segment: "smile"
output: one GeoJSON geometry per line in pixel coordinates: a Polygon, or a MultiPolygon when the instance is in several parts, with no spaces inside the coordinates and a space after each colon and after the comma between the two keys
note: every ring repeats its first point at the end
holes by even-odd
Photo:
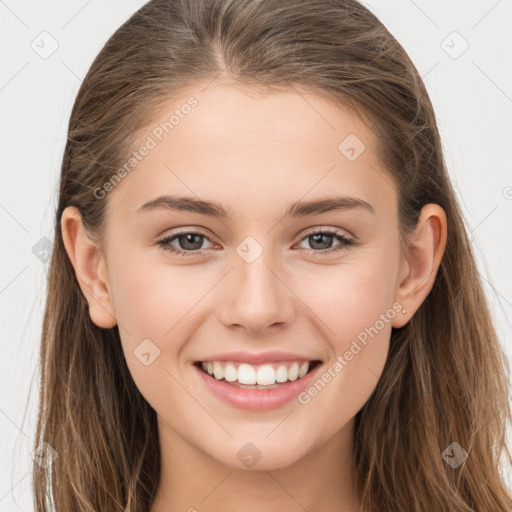
{"type": "Polygon", "coordinates": [[[256,410],[277,408],[292,400],[309,385],[318,368],[323,363],[317,359],[313,361],[282,361],[258,365],[229,361],[212,361],[204,362],[200,361],[193,363],[201,380],[214,395],[230,405],[240,408],[256,410]]]}
{"type": "Polygon", "coordinates": [[[310,366],[314,368],[315,361],[282,361],[273,363],[258,365],[237,362],[215,361],[201,362],[202,369],[217,380],[224,380],[235,385],[246,385],[251,388],[262,389],[279,383],[292,382],[303,377],[308,373],[310,366]]]}

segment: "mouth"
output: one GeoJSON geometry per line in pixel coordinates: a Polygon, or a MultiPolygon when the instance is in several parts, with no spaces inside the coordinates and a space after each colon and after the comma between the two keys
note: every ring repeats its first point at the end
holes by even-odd
{"type": "Polygon", "coordinates": [[[232,361],[197,361],[193,363],[201,372],[216,381],[238,388],[256,390],[269,390],[286,386],[293,382],[301,380],[315,370],[323,362],[319,360],[306,361],[290,360],[256,365],[232,361]]]}

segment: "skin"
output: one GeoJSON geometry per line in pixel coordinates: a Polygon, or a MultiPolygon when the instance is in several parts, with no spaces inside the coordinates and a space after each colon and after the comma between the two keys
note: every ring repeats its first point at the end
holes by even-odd
{"type": "Polygon", "coordinates": [[[441,206],[426,204],[405,250],[400,246],[396,189],[375,153],[373,135],[359,117],[319,96],[296,88],[263,94],[247,87],[219,79],[205,87],[192,88],[165,104],[141,140],[193,94],[199,103],[108,196],[107,227],[104,241],[91,240],[84,232],[78,211],[69,206],[61,217],[65,246],[90,309],[91,320],[104,329],[118,324],[125,357],[137,387],[157,413],[162,454],[162,477],[152,512],[173,510],[228,511],[358,511],[351,472],[354,418],[375,389],[387,358],[391,328],[405,326],[431,290],[446,243],[446,218],[441,206]],[[319,376],[348,350],[355,338],[389,309],[396,313],[308,405],[294,400],[275,410],[245,411],[219,401],[200,381],[191,363],[219,352],[284,350],[324,361],[319,376]],[[218,202],[233,212],[233,219],[217,219],[196,213],[160,210],[136,213],[141,205],[163,194],[187,195],[218,202]],[[328,212],[299,218],[282,217],[290,203],[343,194],[363,199],[373,206],[375,215],[361,208],[328,212]],[[174,255],[155,243],[165,237],[199,227],[209,236],[188,243],[175,237],[172,245],[183,250],[204,249],[204,254],[196,257],[174,255]],[[357,240],[358,244],[327,256],[320,251],[341,244],[336,237],[315,245],[308,228],[325,228],[357,240]],[[337,149],[348,134],[356,134],[367,148],[352,162],[337,149]],[[133,353],[143,339],[151,339],[161,354],[147,367],[133,353]],[[250,264],[235,251],[248,235],[255,239],[264,252],[250,264]],[[263,455],[252,468],[245,467],[236,455],[250,441],[263,455]],[[400,311],[391,310],[394,302],[399,302],[400,311]]]}

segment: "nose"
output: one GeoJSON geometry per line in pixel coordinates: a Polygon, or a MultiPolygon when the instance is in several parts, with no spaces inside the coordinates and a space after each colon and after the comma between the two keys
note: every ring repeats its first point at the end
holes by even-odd
{"type": "Polygon", "coordinates": [[[223,303],[220,309],[221,322],[228,327],[244,329],[252,334],[263,333],[270,328],[279,326],[283,328],[291,323],[296,313],[297,296],[281,271],[279,266],[274,265],[265,251],[254,261],[249,263],[235,255],[235,268],[230,272],[225,281],[227,299],[223,303]]]}

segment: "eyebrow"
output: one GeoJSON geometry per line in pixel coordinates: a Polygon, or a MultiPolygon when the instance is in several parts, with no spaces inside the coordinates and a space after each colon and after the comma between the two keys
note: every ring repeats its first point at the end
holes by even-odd
{"type": "MultiPolygon", "coordinates": [[[[202,200],[194,197],[162,195],[150,201],[145,203],[137,209],[137,213],[162,209],[173,211],[185,211],[221,219],[233,219],[233,213],[231,209],[226,209],[220,204],[215,202],[202,200]]],[[[376,216],[376,212],[371,204],[359,198],[348,196],[333,197],[321,198],[316,200],[306,201],[298,201],[291,204],[282,217],[302,217],[340,210],[363,209],[376,216]]]]}

